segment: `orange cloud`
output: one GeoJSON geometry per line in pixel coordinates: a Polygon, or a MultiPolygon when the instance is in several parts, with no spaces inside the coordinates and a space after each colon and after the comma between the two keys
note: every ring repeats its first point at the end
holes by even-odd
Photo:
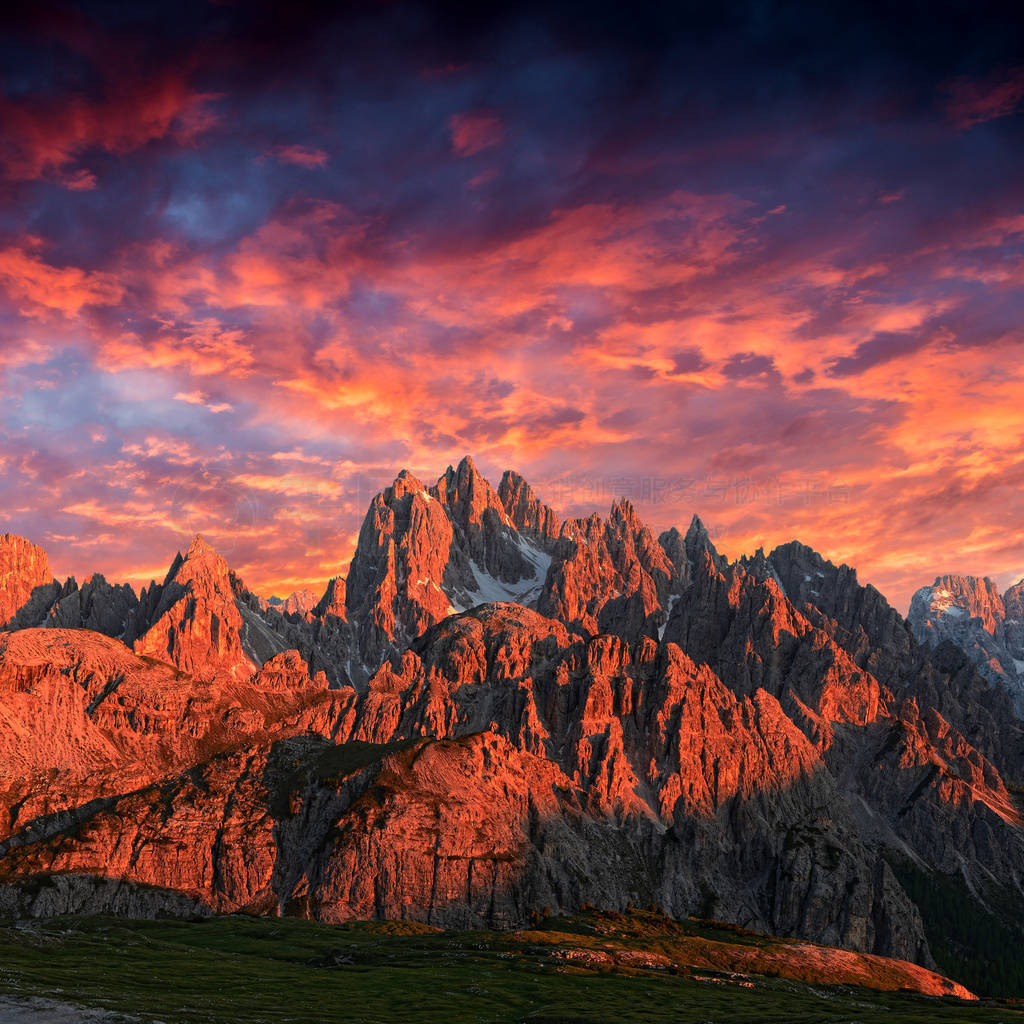
{"type": "Polygon", "coordinates": [[[124,294],[124,288],[114,275],[99,271],[88,271],[74,266],[56,267],[46,262],[39,254],[41,243],[30,239],[27,245],[0,249],[0,285],[22,315],[36,318],[56,314],[71,317],[78,315],[85,306],[95,305],[108,306],[119,302],[124,294]]]}
{"type": "MultiPolygon", "coordinates": [[[[973,289],[984,270],[987,312],[1021,283],[1016,262],[983,260],[983,251],[1020,242],[1023,221],[1006,211],[863,257],[842,230],[777,248],[770,234],[791,215],[768,217],[738,196],[679,193],[658,200],[566,206],[531,226],[482,238],[406,238],[379,245],[379,225],[325,201],[295,200],[235,242],[209,251],[168,240],[128,246],[99,270],[51,264],[40,244],[27,239],[0,252],[0,283],[20,313],[54,331],[71,317],[105,383],[137,402],[142,387],[175,410],[161,428],[137,431],[99,473],[91,467],[55,536],[82,536],[65,557],[79,559],[133,537],[124,566],[149,564],[152,544],[182,545],[189,530],[208,532],[256,587],[319,581],[343,569],[353,533],[373,493],[404,465],[427,478],[468,451],[492,477],[514,465],[564,514],[604,513],[613,498],[627,492],[658,531],[701,513],[731,556],[798,537],[857,568],[898,603],[935,572],[937,550],[960,560],[954,568],[998,574],[1024,562],[1024,551],[986,516],[993,506],[1018,510],[1024,429],[1019,328],[1012,316],[993,320],[981,345],[973,289]],[[208,409],[219,415],[216,442],[208,440],[208,409]],[[112,493],[107,476],[129,490],[112,493]]],[[[71,470],[12,455],[10,470],[35,481],[25,501],[70,488],[71,470]]],[[[116,444],[117,428],[91,434],[95,446],[116,444]]]]}

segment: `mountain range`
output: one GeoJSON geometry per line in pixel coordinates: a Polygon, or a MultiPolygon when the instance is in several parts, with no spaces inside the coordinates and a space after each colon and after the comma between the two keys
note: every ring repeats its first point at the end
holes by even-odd
{"type": "Polygon", "coordinates": [[[468,458],[428,485],[404,470],[369,506],[350,565],[323,592],[267,601],[256,595],[201,536],[142,594],[97,575],[83,584],[54,581],[44,551],[20,537],[0,537],[0,914],[23,916],[87,913],[204,915],[238,911],[341,920],[396,917],[440,926],[518,928],[539,912],[648,906],[915,963],[994,990],[1017,982],[1012,956],[1024,904],[1023,581],[1001,596],[988,580],[943,576],[915,595],[908,621],[856,575],[796,541],[731,562],[718,553],[700,519],[655,537],[627,500],[614,502],[607,517],[561,520],[517,473],[506,471],[495,490],[468,458]]]}

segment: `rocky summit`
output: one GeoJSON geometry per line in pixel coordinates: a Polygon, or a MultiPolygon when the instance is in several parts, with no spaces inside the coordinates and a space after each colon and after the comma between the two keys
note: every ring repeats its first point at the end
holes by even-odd
{"type": "Polygon", "coordinates": [[[98,575],[83,585],[53,581],[44,552],[18,537],[0,538],[4,633],[0,634],[0,800],[0,910],[7,914],[208,915],[236,911],[327,920],[401,919],[439,927],[518,928],[546,913],[656,906],[678,920],[691,916],[959,973],[988,956],[996,972],[1017,939],[1024,889],[1024,730],[1005,680],[1020,673],[1021,584],[1000,596],[989,582],[946,576],[916,595],[908,622],[878,592],[798,541],[731,562],[717,551],[699,519],[655,537],[628,500],[616,501],[607,516],[562,520],[516,472],[506,472],[495,490],[468,458],[427,485],[405,470],[370,503],[350,566],[324,592],[264,601],[199,536],[141,596],[98,575]]]}
{"type": "Polygon", "coordinates": [[[987,680],[1007,691],[1013,700],[1018,714],[1024,717],[1024,579],[1018,582],[1002,595],[993,581],[986,577],[945,575],[936,578],[931,586],[921,588],[913,596],[908,617],[917,640],[934,646],[948,640],[967,653],[987,680]]]}

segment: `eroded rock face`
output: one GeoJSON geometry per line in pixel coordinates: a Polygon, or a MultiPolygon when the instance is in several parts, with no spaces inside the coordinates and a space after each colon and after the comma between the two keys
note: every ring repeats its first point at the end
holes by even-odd
{"type": "MultiPolygon", "coordinates": [[[[397,915],[442,925],[520,925],[539,904],[570,911],[589,901],[622,908],[627,902],[658,903],[681,915],[703,909],[754,927],[920,960],[929,958],[916,913],[879,855],[861,840],[845,794],[814,744],[763,688],[741,697],[674,645],[604,635],[587,639],[519,605],[489,605],[440,624],[375,674],[361,698],[311,679],[297,652],[276,657],[215,716],[240,734],[241,744],[185,770],[168,763],[158,785],[136,777],[117,794],[80,806],[50,838],[37,825],[14,832],[2,871],[86,876],[113,868],[133,884],[171,888],[210,909],[303,912],[328,920],[397,915]],[[274,698],[293,716],[283,725],[267,706],[256,720],[253,704],[274,698]],[[275,720],[283,742],[262,741],[275,720]]],[[[180,736],[191,723],[215,717],[209,707],[195,714],[182,679],[164,733],[180,736]]],[[[116,669],[99,674],[94,664],[113,657],[112,641],[80,672],[95,687],[139,662],[124,650],[116,669]]],[[[123,730],[145,720],[120,685],[102,700],[126,716],[123,730]]],[[[14,635],[21,646],[70,637],[55,630],[14,635]]],[[[168,692],[156,679],[172,668],[144,664],[147,676],[140,688],[168,692]]],[[[12,667],[32,660],[23,650],[8,652],[12,667]]]]}
{"type": "Polygon", "coordinates": [[[1007,589],[1003,597],[1004,610],[1007,622],[1019,623],[1024,622],[1024,579],[1007,589]]]}
{"type": "Polygon", "coordinates": [[[0,628],[9,624],[32,598],[37,588],[48,588],[54,583],[46,553],[40,548],[21,537],[4,533],[0,538],[0,628]]]}
{"type": "Polygon", "coordinates": [[[28,831],[27,838],[73,826],[84,809],[161,778],[253,739],[316,729],[328,734],[354,699],[353,690],[328,690],[324,676],[312,678],[305,663],[294,650],[273,660],[246,682],[224,673],[205,681],[186,674],[168,663],[136,655],[118,641],[86,630],[30,629],[0,635],[0,698],[4,727],[0,743],[0,786],[11,812],[0,818],[0,839],[34,819],[39,821],[57,816],[57,820],[28,831]]]}
{"type": "Polygon", "coordinates": [[[1004,599],[991,579],[971,576],[938,576],[932,586],[921,588],[913,596],[908,617],[917,639],[934,647],[947,640],[963,650],[990,682],[1004,688],[1013,701],[1019,716],[1024,718],[1024,626],[1021,597],[1024,592],[1024,581],[1009,589],[1004,599]]]}
{"type": "Polygon", "coordinates": [[[311,611],[315,617],[323,618],[330,615],[343,621],[347,621],[346,599],[346,580],[341,577],[335,577],[330,580],[324,593],[311,611]]]}
{"type": "Polygon", "coordinates": [[[498,496],[507,514],[519,533],[533,540],[549,554],[553,552],[560,531],[558,515],[537,497],[532,488],[517,472],[506,470],[499,484],[498,496]]]}
{"type": "Polygon", "coordinates": [[[645,525],[640,522],[631,503],[624,499],[613,504],[609,519],[605,523],[596,515],[586,520],[570,520],[563,525],[555,555],[538,607],[545,614],[558,618],[589,634],[608,632],[623,636],[659,636],[666,620],[670,589],[678,573],[676,567],[645,525]]]}

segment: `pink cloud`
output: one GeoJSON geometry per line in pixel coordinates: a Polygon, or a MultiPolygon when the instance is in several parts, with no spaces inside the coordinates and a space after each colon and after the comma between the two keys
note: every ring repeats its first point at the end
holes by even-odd
{"type": "Polygon", "coordinates": [[[973,80],[963,77],[954,80],[949,86],[949,99],[946,113],[958,128],[965,130],[977,124],[1014,114],[1024,97],[1024,68],[1016,68],[1010,71],[992,75],[984,80],[973,80]]]}
{"type": "Polygon", "coordinates": [[[453,152],[460,157],[470,156],[500,143],[505,135],[502,121],[496,115],[486,112],[465,112],[453,115],[449,120],[453,152]]]}
{"type": "Polygon", "coordinates": [[[283,163],[298,166],[309,169],[322,168],[328,164],[328,154],[323,150],[296,144],[275,147],[273,153],[277,160],[283,163]]]}
{"type": "Polygon", "coordinates": [[[57,267],[50,264],[40,255],[41,243],[36,239],[28,238],[22,245],[0,249],[0,292],[4,292],[23,315],[35,318],[46,317],[58,314],[68,317],[76,316],[87,305],[111,305],[123,298],[124,288],[116,276],[102,271],[91,271],[73,266],[57,267]]]}
{"type": "Polygon", "coordinates": [[[5,127],[0,143],[0,165],[11,180],[32,180],[53,178],[72,189],[92,188],[90,172],[69,166],[81,152],[93,147],[121,155],[161,138],[170,138],[182,145],[190,145],[217,122],[217,114],[208,105],[218,98],[216,94],[194,92],[180,73],[173,71],[110,82],[105,97],[93,100],[78,96],[62,96],[39,100],[12,101],[0,97],[0,119],[5,127]]]}

